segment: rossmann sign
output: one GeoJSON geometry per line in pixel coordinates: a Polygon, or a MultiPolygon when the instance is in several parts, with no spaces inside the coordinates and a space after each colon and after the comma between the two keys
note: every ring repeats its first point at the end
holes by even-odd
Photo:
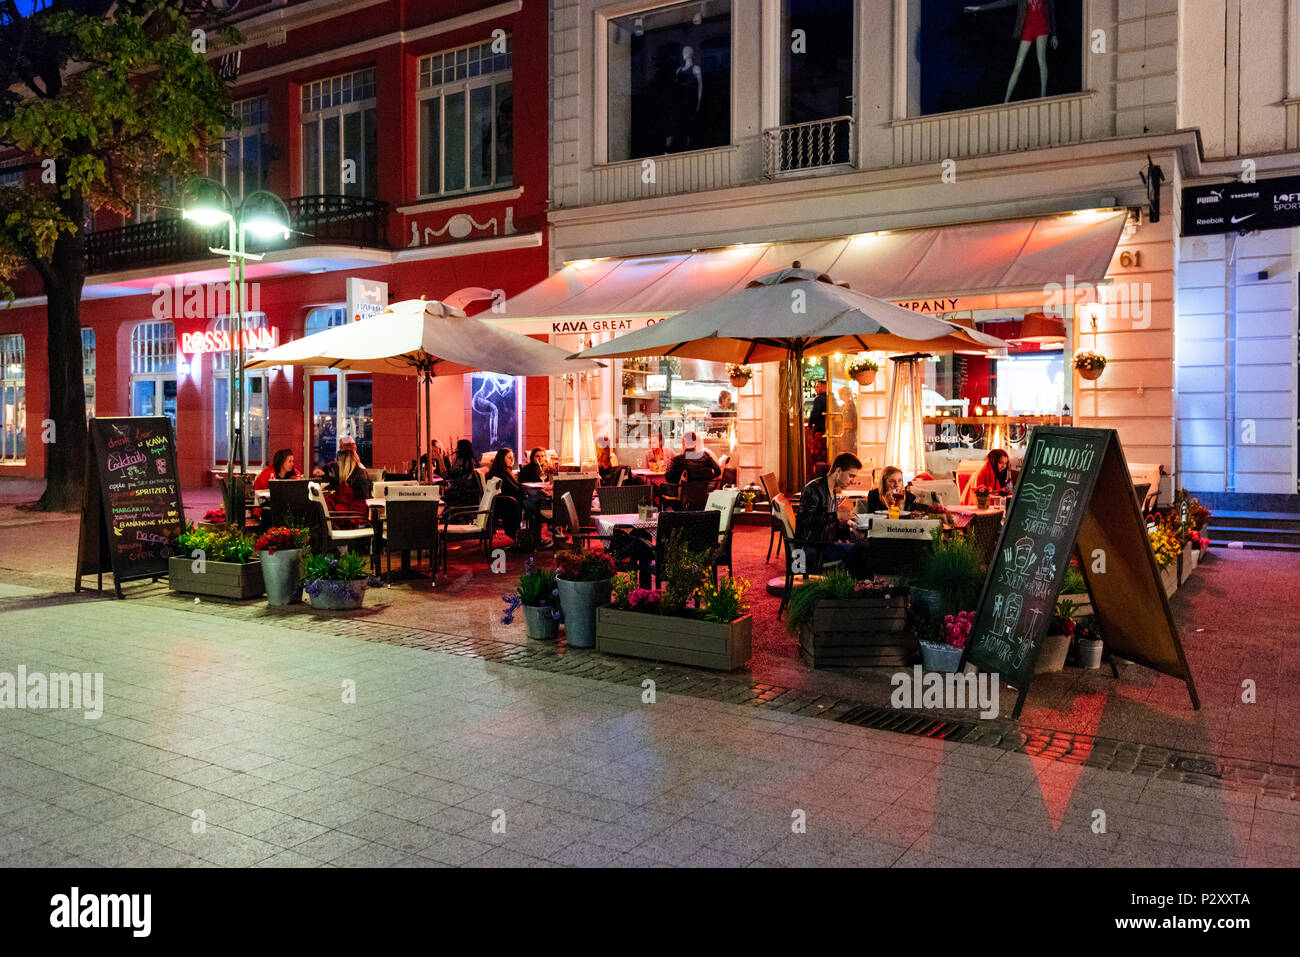
{"type": "Polygon", "coordinates": [[[1259,181],[1251,183],[1237,182],[1183,188],[1182,194],[1182,235],[1189,236],[1256,230],[1289,228],[1300,224],[1300,177],[1293,176],[1259,181]]]}
{"type": "MultiPolygon", "coordinates": [[[[230,351],[233,339],[227,330],[214,331],[182,333],[180,337],[180,351],[185,354],[198,354],[230,351]]],[[[245,328],[242,333],[243,346],[246,351],[257,351],[269,349],[278,345],[278,330],[270,327],[245,328]]]]}

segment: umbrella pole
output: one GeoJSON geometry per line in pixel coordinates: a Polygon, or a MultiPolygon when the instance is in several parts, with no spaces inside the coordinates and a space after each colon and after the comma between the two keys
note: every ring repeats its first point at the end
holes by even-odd
{"type": "Polygon", "coordinates": [[[411,472],[418,482],[423,479],[424,472],[420,462],[421,450],[420,446],[423,429],[427,423],[421,423],[421,407],[419,390],[424,377],[422,373],[417,379],[416,411],[417,415],[416,428],[416,454],[411,472]]]}
{"type": "Polygon", "coordinates": [[[425,433],[425,449],[429,456],[426,478],[432,479],[434,464],[431,449],[433,439],[432,434],[431,401],[431,384],[432,368],[426,370],[424,382],[424,411],[425,433]]]}
{"type": "Polygon", "coordinates": [[[797,489],[801,492],[807,480],[807,440],[805,432],[802,402],[803,398],[803,345],[796,345],[794,351],[795,416],[797,427],[798,447],[799,451],[796,460],[797,489]]]}

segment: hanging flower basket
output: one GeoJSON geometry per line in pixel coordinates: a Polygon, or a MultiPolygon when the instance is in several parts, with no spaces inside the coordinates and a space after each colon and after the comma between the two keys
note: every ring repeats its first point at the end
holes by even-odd
{"type": "Polygon", "coordinates": [[[751,366],[733,363],[728,365],[728,373],[730,381],[734,388],[739,389],[743,388],[748,384],[753,374],[751,366]]]}
{"type": "Polygon", "coordinates": [[[879,367],[876,362],[866,357],[850,360],[846,368],[847,375],[855,378],[859,385],[863,387],[870,386],[875,380],[879,367]]]}
{"type": "Polygon", "coordinates": [[[1107,363],[1106,356],[1091,350],[1079,350],[1074,354],[1073,361],[1075,369],[1079,372],[1080,377],[1086,380],[1095,380],[1101,377],[1107,363]]]}

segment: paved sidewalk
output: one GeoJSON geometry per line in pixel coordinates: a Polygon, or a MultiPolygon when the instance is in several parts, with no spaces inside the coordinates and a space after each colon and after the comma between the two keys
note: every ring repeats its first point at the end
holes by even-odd
{"type": "Polygon", "coordinates": [[[103,672],[105,713],[95,721],[69,710],[0,710],[0,863],[11,865],[516,865],[913,866],[936,865],[1300,865],[1300,803],[1102,770],[997,750],[838,725],[824,720],[665,693],[644,704],[641,689],[414,648],[300,631],[271,621],[240,622],[175,608],[65,596],[0,584],[0,672],[103,672]],[[355,682],[355,704],[343,701],[345,682],[355,682]],[[1105,813],[1105,833],[1092,830],[1099,810],[1105,813]],[[807,833],[791,830],[799,811],[807,833]]]}

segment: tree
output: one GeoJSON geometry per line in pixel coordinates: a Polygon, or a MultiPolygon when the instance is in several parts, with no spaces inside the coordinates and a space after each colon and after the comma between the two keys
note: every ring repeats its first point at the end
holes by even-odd
{"type": "Polygon", "coordinates": [[[0,188],[0,295],[12,302],[13,289],[6,283],[24,263],[36,269],[47,297],[49,416],[54,426],[45,457],[46,489],[36,508],[51,510],[79,509],[84,493],[86,431],[79,306],[85,277],[84,223],[100,209],[128,213],[137,201],[159,201],[169,183],[184,182],[230,123],[228,91],[206,60],[207,31],[193,24],[210,23],[229,42],[238,38],[207,0],[40,0],[0,0],[0,154],[13,150],[29,158],[30,172],[21,185],[0,188]]]}

